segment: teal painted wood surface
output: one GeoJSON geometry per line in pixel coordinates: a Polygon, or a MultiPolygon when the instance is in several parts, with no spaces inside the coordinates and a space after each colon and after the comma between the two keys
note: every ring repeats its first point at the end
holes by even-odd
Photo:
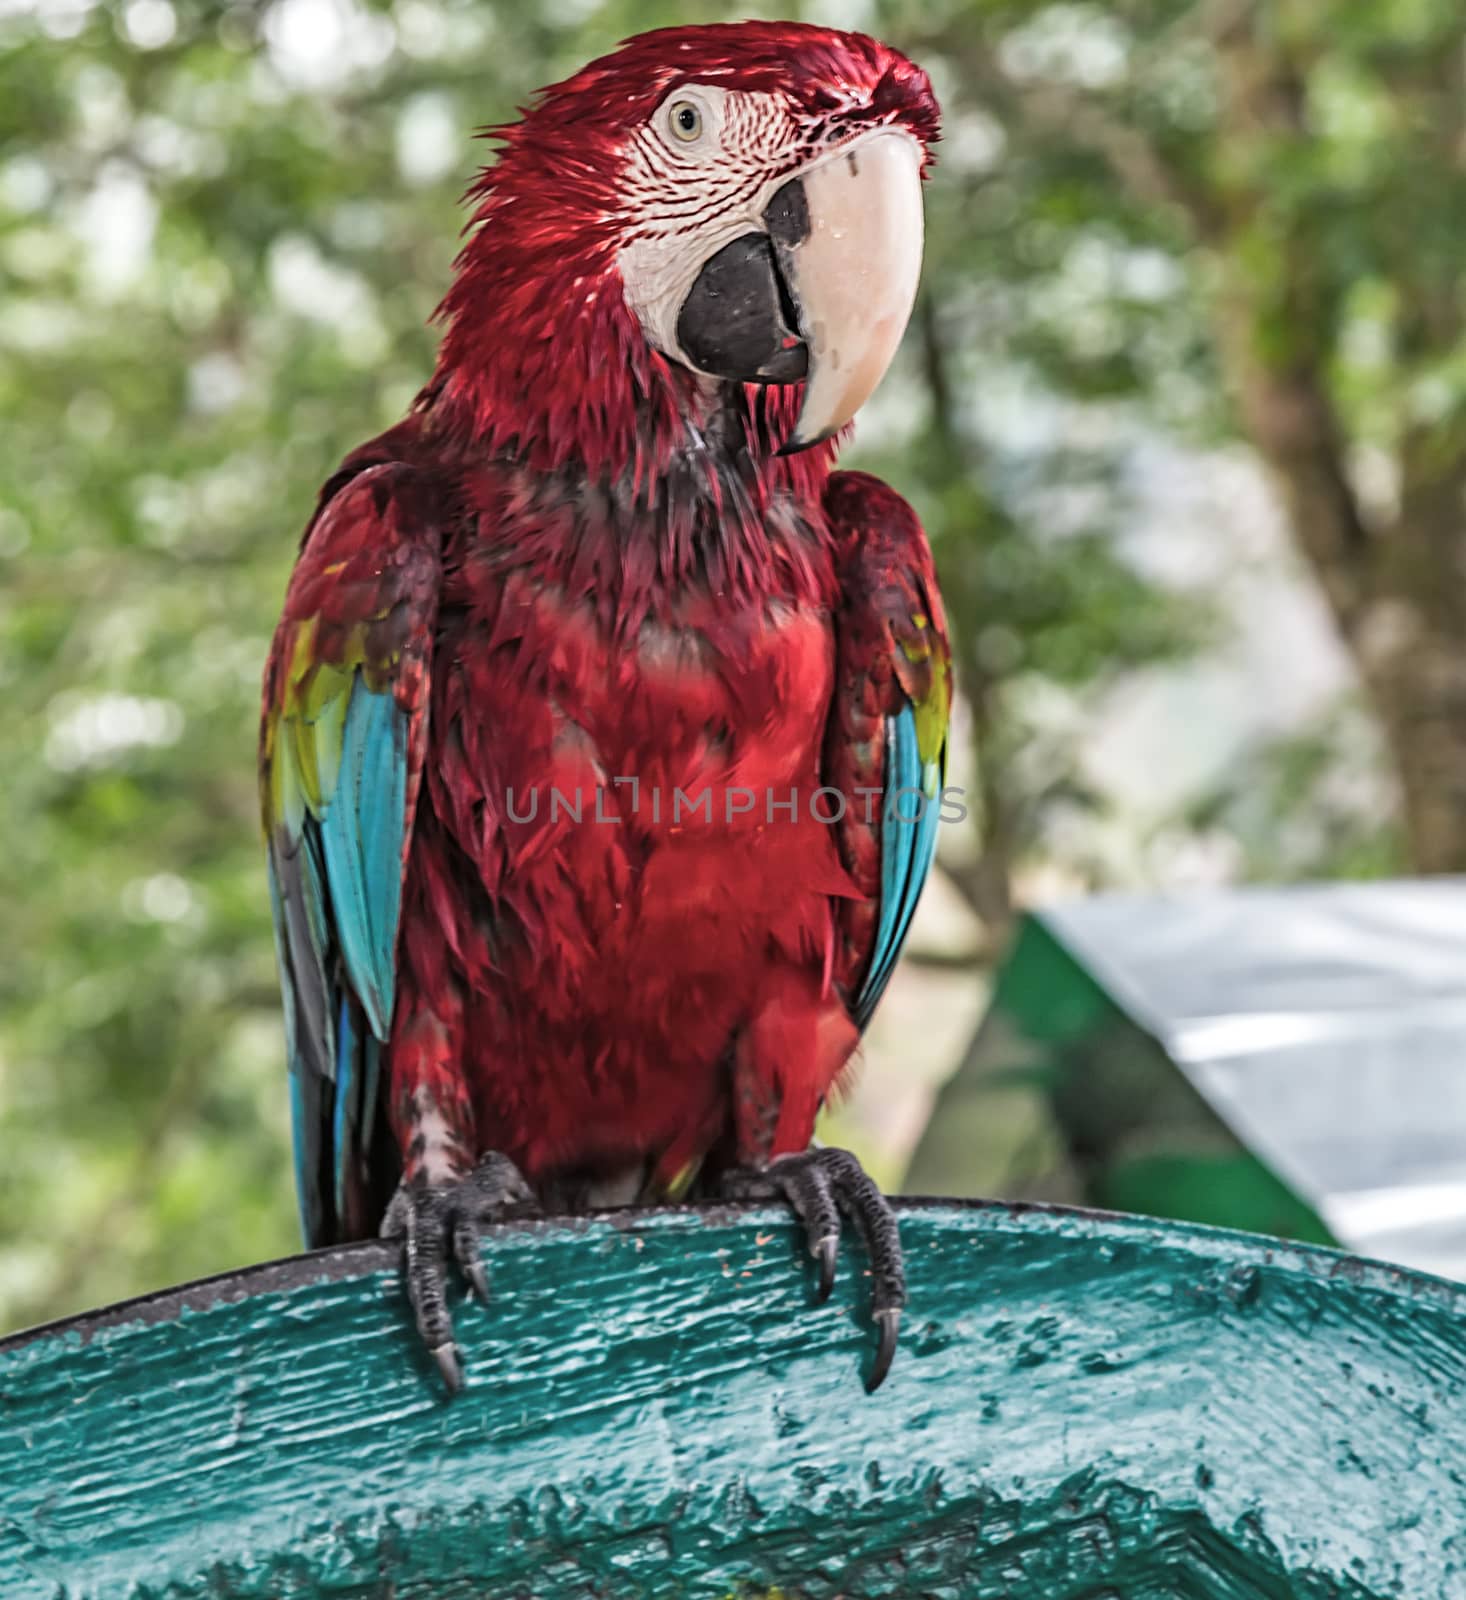
{"type": "Polygon", "coordinates": [[[911,1293],[903,1348],[885,1388],[867,1398],[858,1379],[870,1336],[856,1309],[859,1257],[846,1250],[834,1304],[811,1309],[795,1228],[775,1210],[657,1211],[499,1229],[488,1246],[496,1305],[457,1307],[469,1388],[446,1400],[408,1335],[391,1253],[372,1244],[253,1269],[0,1343],[0,1594],[9,1599],[250,1600],[747,1595],[1118,1600],[1466,1596],[1466,1291],[1308,1246],[1161,1223],[1053,1210],[915,1202],[902,1206],[911,1293]]]}

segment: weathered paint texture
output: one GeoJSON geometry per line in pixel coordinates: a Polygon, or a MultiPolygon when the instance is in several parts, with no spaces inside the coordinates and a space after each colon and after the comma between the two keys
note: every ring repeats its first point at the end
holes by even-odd
{"type": "Polygon", "coordinates": [[[872,1336],[845,1299],[811,1309],[794,1226],[778,1211],[637,1212],[602,1221],[503,1228],[489,1242],[494,1308],[458,1307],[469,1388],[449,1402],[410,1336],[391,1254],[370,1244],[252,1270],[0,1343],[0,1593],[5,1599],[258,1600],[631,1596],[939,1597],[944,1600],[1120,1600],[1466,1596],[1466,1290],[1326,1252],[1239,1235],[1068,1212],[917,1203],[902,1208],[911,1284],[906,1338],[886,1387],[867,1398],[857,1377],[872,1336]]]}

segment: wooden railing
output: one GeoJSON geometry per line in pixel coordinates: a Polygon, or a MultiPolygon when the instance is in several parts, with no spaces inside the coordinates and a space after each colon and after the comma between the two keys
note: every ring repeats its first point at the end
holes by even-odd
{"type": "Polygon", "coordinates": [[[450,1401],[409,1333],[392,1251],[369,1244],[251,1268],[0,1342],[0,1596],[7,1600],[107,1597],[254,1600],[753,1595],[881,1597],[1396,1596],[1430,1600],[1466,1595],[1466,1291],[1444,1283],[1269,1239],[1068,1211],[911,1201],[901,1206],[911,1291],[901,1350],[885,1387],[868,1398],[859,1377],[871,1344],[858,1251],[847,1246],[833,1301],[814,1309],[796,1228],[779,1210],[647,1211],[497,1229],[487,1246],[495,1304],[456,1306],[468,1387],[450,1401]]]}

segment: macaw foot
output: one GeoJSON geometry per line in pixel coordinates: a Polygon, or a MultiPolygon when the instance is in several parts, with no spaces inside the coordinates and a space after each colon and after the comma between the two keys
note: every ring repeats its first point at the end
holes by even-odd
{"type": "Polygon", "coordinates": [[[481,1256],[481,1229],[486,1225],[534,1209],[534,1195],[518,1169],[506,1156],[492,1152],[484,1156],[470,1173],[445,1182],[429,1183],[420,1177],[399,1187],[386,1212],[381,1229],[383,1238],[404,1240],[405,1283],[418,1330],[451,1392],[461,1389],[462,1374],[446,1297],[449,1252],[480,1302],[488,1304],[488,1280],[481,1256]]]}
{"type": "Polygon", "coordinates": [[[867,1392],[874,1392],[886,1377],[894,1357],[905,1298],[905,1274],[897,1220],[885,1197],[851,1152],[834,1148],[820,1148],[776,1158],[764,1169],[735,1168],[724,1175],[722,1186],[727,1198],[751,1200],[784,1199],[804,1224],[811,1254],[819,1265],[818,1301],[825,1301],[833,1288],[843,1212],[855,1225],[869,1257],[872,1283],[872,1312],[879,1332],[876,1358],[866,1383],[867,1392]]]}

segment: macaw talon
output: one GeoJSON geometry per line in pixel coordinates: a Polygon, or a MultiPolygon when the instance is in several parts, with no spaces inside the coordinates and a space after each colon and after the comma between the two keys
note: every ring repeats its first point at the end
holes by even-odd
{"type": "Polygon", "coordinates": [[[871,1394],[881,1385],[890,1369],[897,1346],[902,1309],[896,1305],[874,1313],[879,1333],[877,1355],[866,1383],[866,1391],[871,1394]]]}
{"type": "Polygon", "coordinates": [[[479,1302],[488,1304],[488,1277],[482,1258],[482,1229],[488,1225],[535,1209],[534,1193],[511,1160],[498,1152],[489,1152],[469,1173],[446,1182],[428,1183],[421,1176],[399,1187],[386,1213],[381,1230],[383,1238],[403,1240],[405,1285],[418,1332],[439,1370],[449,1393],[457,1393],[464,1382],[446,1295],[449,1251],[479,1302]]]}
{"type": "Polygon", "coordinates": [[[811,1253],[815,1255],[819,1264],[819,1279],[817,1297],[820,1304],[828,1300],[833,1289],[838,1255],[839,1235],[837,1231],[821,1235],[811,1246],[811,1253]]]}
{"type": "Polygon", "coordinates": [[[488,1276],[481,1255],[479,1230],[477,1226],[461,1218],[455,1225],[453,1235],[453,1254],[474,1295],[482,1305],[487,1306],[489,1302],[488,1276]]]}
{"type": "Polygon", "coordinates": [[[450,1343],[431,1348],[430,1352],[441,1373],[446,1386],[450,1394],[457,1394],[461,1389],[463,1380],[461,1364],[454,1344],[450,1343]]]}
{"type": "Polygon", "coordinates": [[[817,1301],[827,1299],[833,1285],[842,1214],[853,1222],[867,1251],[872,1283],[872,1311],[879,1333],[876,1358],[865,1388],[872,1393],[884,1381],[894,1357],[905,1298],[904,1265],[896,1218],[883,1194],[852,1153],[842,1149],[820,1148],[776,1158],[768,1167],[758,1170],[736,1169],[724,1175],[723,1188],[729,1199],[784,1199],[804,1225],[811,1255],[818,1264],[817,1301]]]}

